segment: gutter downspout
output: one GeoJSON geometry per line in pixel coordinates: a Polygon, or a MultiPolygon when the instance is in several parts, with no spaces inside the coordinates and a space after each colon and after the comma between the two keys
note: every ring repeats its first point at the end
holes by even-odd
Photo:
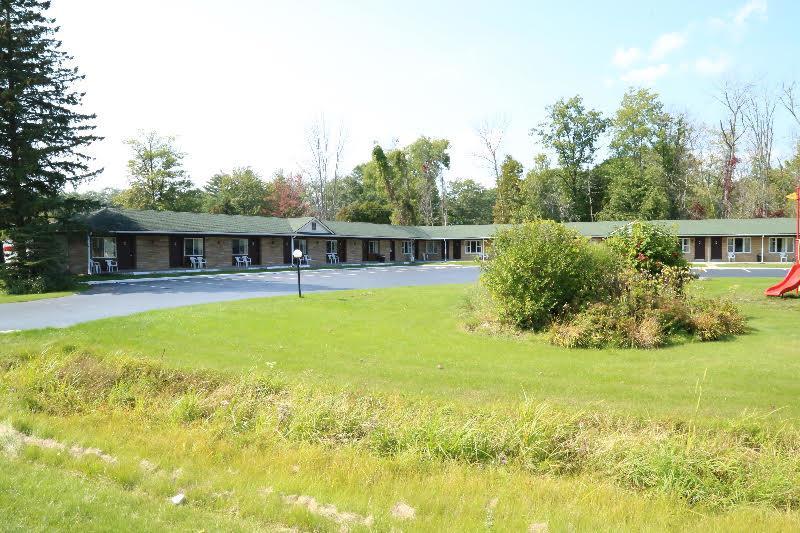
{"type": "Polygon", "coordinates": [[[92,234],[90,230],[87,234],[87,274],[90,275],[93,273],[92,270],[91,244],[91,238],[92,234]]]}

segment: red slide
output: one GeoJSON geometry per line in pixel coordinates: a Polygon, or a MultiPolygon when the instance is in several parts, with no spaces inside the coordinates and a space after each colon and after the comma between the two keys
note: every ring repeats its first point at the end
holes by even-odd
{"type": "Polygon", "coordinates": [[[765,294],[768,296],[780,296],[785,293],[800,287],[800,263],[795,263],[783,281],[765,290],[765,294]]]}

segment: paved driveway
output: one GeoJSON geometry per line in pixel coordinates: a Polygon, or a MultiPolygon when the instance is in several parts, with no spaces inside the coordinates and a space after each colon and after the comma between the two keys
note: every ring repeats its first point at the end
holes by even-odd
{"type": "MultiPolygon", "coordinates": [[[[89,291],[62,298],[0,305],[0,331],[31,329],[47,327],[64,327],[87,321],[156,309],[239,299],[296,294],[296,272],[266,272],[262,273],[223,275],[204,277],[187,277],[169,280],[138,281],[134,283],[119,283],[93,286],[89,291]]],[[[319,292],[336,290],[382,288],[406,286],[473,282],[477,279],[479,268],[472,266],[430,266],[373,267],[352,269],[302,271],[303,292],[319,292]]]]}
{"type": "Polygon", "coordinates": [[[784,278],[789,271],[789,267],[761,268],[753,268],[713,267],[711,268],[698,268],[692,269],[702,278],[715,278],[738,277],[761,278],[784,278]]]}
{"type": "MultiPolygon", "coordinates": [[[[247,298],[279,296],[296,293],[296,272],[267,272],[152,280],[94,286],[89,291],[63,298],[0,305],[0,331],[31,329],[47,327],[64,327],[87,321],[156,309],[247,298]]],[[[352,269],[302,271],[304,292],[319,292],[336,290],[382,288],[406,286],[474,282],[478,276],[478,268],[473,266],[432,266],[375,267],[352,269]]],[[[730,277],[763,277],[780,278],[786,275],[787,268],[710,268],[694,270],[703,278],[730,277]]]]}

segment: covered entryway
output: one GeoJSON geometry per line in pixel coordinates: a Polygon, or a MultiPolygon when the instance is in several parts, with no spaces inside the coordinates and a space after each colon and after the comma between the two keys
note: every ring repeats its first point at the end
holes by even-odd
{"type": "Polygon", "coordinates": [[[713,260],[722,260],[722,237],[711,237],[711,243],[710,258],[713,262],[713,260]]]}
{"type": "Polygon", "coordinates": [[[697,260],[705,260],[706,256],[705,243],[705,237],[697,237],[694,239],[695,249],[695,253],[694,258],[697,260]]]}
{"type": "Polygon", "coordinates": [[[453,243],[453,259],[456,260],[460,260],[462,256],[461,245],[462,247],[462,241],[460,240],[454,240],[453,243]]]}
{"type": "Polygon", "coordinates": [[[347,239],[338,239],[337,242],[337,253],[340,263],[344,263],[347,262],[347,239]]]}
{"type": "Polygon", "coordinates": [[[389,241],[390,249],[390,261],[393,262],[396,260],[396,255],[395,242],[396,241],[393,240],[389,241]]]}

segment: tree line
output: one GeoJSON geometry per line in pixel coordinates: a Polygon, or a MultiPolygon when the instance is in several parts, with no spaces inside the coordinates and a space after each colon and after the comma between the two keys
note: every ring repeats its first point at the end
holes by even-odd
{"type": "Polygon", "coordinates": [[[214,174],[203,188],[197,188],[185,175],[181,162],[184,156],[175,146],[174,139],[151,132],[127,141],[133,153],[129,164],[130,188],[89,195],[102,203],[134,208],[277,216],[315,215],[327,219],[399,224],[474,224],[519,222],[539,218],[567,221],[777,217],[791,214],[785,197],[800,181],[800,144],[795,145],[793,153],[781,159],[774,155],[775,119],[779,111],[800,126],[800,105],[796,85],[789,83],[773,94],[754,85],[729,83],[719,88],[718,97],[723,113],[717,125],[709,126],[694,121],[685,113],[668,113],[657,92],[637,87],[626,90],[616,111],[609,116],[586,106],[581,95],[564,98],[546,107],[545,119],[529,131],[543,149],[527,170],[518,159],[502,152],[505,125],[501,120],[485,124],[475,131],[483,151],[477,155],[486,163],[495,186],[485,187],[477,179],[445,179],[450,165],[450,140],[422,136],[407,146],[374,146],[370,157],[345,174],[340,171],[345,136],[341,130],[332,137],[323,118],[308,131],[309,166],[291,174],[279,171],[266,181],[248,166],[214,174]]]}

